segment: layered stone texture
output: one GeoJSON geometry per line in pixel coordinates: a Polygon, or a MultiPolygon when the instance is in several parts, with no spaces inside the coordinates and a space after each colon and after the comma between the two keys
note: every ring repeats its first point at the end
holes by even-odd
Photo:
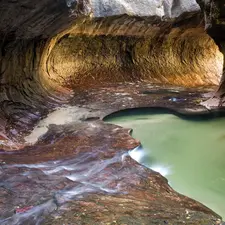
{"type": "MultiPolygon", "coordinates": [[[[175,109],[184,110],[188,105],[192,109],[202,98],[189,90],[179,100],[180,89],[171,90],[165,95],[161,95],[155,90],[152,94],[148,87],[155,83],[198,87],[218,84],[222,71],[223,58],[216,45],[204,30],[204,17],[197,2],[183,0],[175,1],[169,0],[161,1],[145,0],[141,1],[131,0],[57,0],[2,0],[0,4],[1,19],[0,24],[0,81],[1,85],[0,94],[1,107],[0,114],[0,136],[1,144],[0,173],[1,177],[0,194],[3,198],[0,203],[0,209],[4,214],[3,224],[21,222],[24,218],[28,224],[35,218],[42,221],[50,213],[47,223],[51,224],[60,218],[62,222],[81,223],[88,224],[98,217],[96,224],[108,223],[108,215],[105,210],[111,214],[117,206],[116,216],[110,218],[110,224],[132,223],[147,223],[150,215],[154,223],[182,224],[186,222],[190,224],[221,224],[220,217],[202,205],[173,191],[162,176],[143,167],[129,158],[122,158],[124,152],[138,145],[138,141],[131,138],[127,131],[100,121],[93,122],[87,121],[81,116],[72,124],[61,126],[55,126],[35,145],[27,146],[23,138],[40,119],[57,106],[68,103],[73,94],[76,107],[82,107],[90,113],[96,112],[94,120],[104,113],[136,106],[155,106],[166,107],[171,104],[171,98],[178,97],[179,101],[172,103],[175,109]],[[92,174],[90,186],[87,186],[85,178],[78,181],[67,178],[69,169],[62,170],[60,176],[56,179],[57,173],[50,177],[37,167],[37,162],[42,163],[51,160],[59,160],[68,157],[74,157],[73,167],[77,159],[81,162],[84,157],[83,172],[79,167],[72,169],[79,174],[86,174],[94,163],[97,167],[102,163],[110,162],[109,166],[98,168],[97,173],[92,174]],[[126,194],[107,192],[98,187],[100,182],[114,178],[102,188],[121,188],[126,194]],[[76,195],[67,201],[67,191],[79,191],[83,187],[87,188],[79,200],[76,195]],[[62,208],[70,201],[69,212],[78,212],[72,216],[62,208]],[[91,217],[83,217],[82,210],[86,210],[91,217]],[[34,162],[34,168],[20,163],[29,163],[34,162]],[[122,86],[122,91],[117,93],[119,81],[122,86]],[[113,161],[117,153],[121,154],[118,161],[113,161]],[[10,153],[5,150],[13,150],[20,149],[17,153],[10,153]],[[118,207],[119,202],[130,210],[124,210],[123,206],[118,207]],[[103,209],[104,213],[100,215],[98,210],[103,209]],[[132,207],[138,205],[138,212],[132,207]],[[37,190],[38,195],[34,195],[33,190],[37,190]],[[105,88],[99,89],[105,83],[105,88]]],[[[200,7],[206,8],[205,21],[209,12],[220,7],[219,1],[212,7],[207,3],[201,2],[200,7]]],[[[212,29],[217,27],[216,18],[222,21],[223,10],[211,20],[212,29]]],[[[215,41],[222,46],[223,41],[218,41],[217,35],[213,35],[215,41]]]]}
{"type": "MultiPolygon", "coordinates": [[[[204,14],[205,22],[205,27],[209,35],[213,38],[215,42],[219,47],[220,51],[224,54],[225,54],[225,34],[224,36],[225,28],[225,5],[223,1],[217,0],[208,0],[210,1],[202,0],[197,0],[200,5],[202,9],[202,13],[204,14]]],[[[216,93],[215,92],[215,97],[221,98],[220,99],[220,105],[222,105],[224,100],[225,86],[225,70],[224,68],[223,71],[223,76],[220,83],[219,87],[216,93]]],[[[225,62],[225,60],[223,63],[225,69],[225,62]]]]}
{"type": "MultiPolygon", "coordinates": [[[[0,187],[0,212],[1,216],[0,223],[4,225],[16,224],[60,224],[64,223],[73,224],[88,224],[93,223],[97,225],[106,224],[132,224],[136,225],[143,224],[180,224],[201,225],[221,224],[221,218],[205,206],[174,191],[168,184],[167,180],[159,174],[135,162],[129,155],[128,151],[140,145],[139,141],[132,138],[130,134],[131,130],[115,125],[103,122],[101,119],[114,112],[122,109],[146,107],[144,112],[162,112],[162,107],[169,108],[163,112],[173,113],[178,116],[192,119],[203,118],[208,119],[214,115],[195,103],[201,98],[202,91],[197,89],[174,88],[166,89],[159,86],[153,86],[149,84],[142,84],[127,83],[125,84],[113,84],[102,87],[91,88],[76,93],[67,110],[66,118],[73,116],[73,122],[69,123],[64,122],[60,125],[50,125],[47,132],[32,146],[26,146],[22,149],[13,153],[0,151],[0,181],[4,181],[0,187]],[[179,101],[169,101],[173,98],[179,101]],[[149,109],[150,105],[156,109],[149,109]],[[202,114],[195,115],[198,111],[202,114]]],[[[56,117],[51,113],[49,117],[56,117]]],[[[41,126],[40,122],[37,127],[41,126]]]]}
{"type": "Polygon", "coordinates": [[[223,58],[217,47],[210,37],[204,33],[204,30],[200,28],[183,30],[174,28],[170,33],[161,37],[146,35],[141,37],[131,36],[118,36],[108,35],[90,36],[84,35],[70,36],[62,39],[56,44],[51,53],[48,60],[48,70],[49,78],[59,84],[69,87],[104,83],[142,81],[153,83],[169,84],[186,86],[211,85],[218,85],[222,68],[222,63],[223,58]]]}
{"type": "Polygon", "coordinates": [[[142,81],[189,86],[206,85],[214,85],[218,84],[221,74],[222,57],[213,41],[204,33],[199,6],[195,1],[153,1],[149,0],[141,1],[93,1],[39,1],[37,5],[25,0],[21,1],[2,1],[1,6],[1,12],[4,23],[0,23],[0,33],[2,38],[1,71],[1,80],[2,86],[1,99],[5,101],[17,101],[27,105],[35,106],[52,99],[64,99],[70,96],[68,89],[77,86],[110,82],[133,81],[142,81]]]}
{"type": "MultiPolygon", "coordinates": [[[[141,82],[198,87],[202,86],[217,85],[221,77],[223,58],[216,45],[204,30],[203,16],[200,11],[199,5],[194,1],[162,1],[68,1],[39,1],[36,5],[27,0],[19,1],[5,1],[0,4],[2,19],[0,23],[1,51],[0,55],[1,67],[1,79],[0,100],[2,105],[0,114],[1,124],[1,137],[17,137],[27,132],[40,117],[59,104],[66,103],[71,96],[74,90],[107,83],[130,82],[141,82]]],[[[206,7],[206,19],[211,9],[208,5],[200,4],[202,8],[206,7]]],[[[218,38],[214,38],[217,44],[218,38]]]]}
{"type": "MultiPolygon", "coordinates": [[[[17,1],[8,1],[4,0],[0,4],[2,19],[0,23],[1,50],[0,55],[1,69],[1,75],[0,79],[1,85],[0,93],[1,109],[0,117],[1,121],[1,134],[4,138],[13,136],[18,138],[22,134],[52,108],[67,101],[71,96],[74,90],[107,83],[130,82],[141,82],[187,86],[218,85],[222,72],[222,66],[223,58],[216,45],[204,31],[203,15],[201,14],[199,6],[195,1],[162,1],[80,1],[39,1],[35,4],[27,0],[17,1]]],[[[205,9],[205,21],[215,11],[211,20],[212,26],[208,31],[222,27],[223,11],[219,4],[199,4],[205,9]]],[[[222,39],[215,30],[214,38],[222,50],[222,39]]],[[[219,92],[219,96],[223,96],[223,80],[219,92]]]]}

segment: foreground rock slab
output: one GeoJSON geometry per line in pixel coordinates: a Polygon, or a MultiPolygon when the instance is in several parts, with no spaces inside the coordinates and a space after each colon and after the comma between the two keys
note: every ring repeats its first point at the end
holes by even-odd
{"type": "Polygon", "coordinates": [[[130,130],[104,122],[100,119],[113,112],[122,109],[140,107],[166,107],[175,112],[190,114],[202,112],[202,116],[209,115],[208,111],[197,103],[201,98],[202,90],[195,91],[172,88],[160,88],[142,84],[138,85],[129,84],[125,85],[111,86],[100,88],[95,88],[84,91],[79,90],[69,105],[81,109],[80,118],[69,123],[58,125],[50,125],[48,131],[33,145],[27,146],[17,152],[5,151],[0,152],[1,165],[0,170],[0,204],[1,224],[122,224],[221,224],[221,218],[202,204],[176,192],[169,186],[167,180],[159,174],[139,164],[130,157],[129,151],[139,146],[140,142],[130,137],[130,130]],[[90,113],[84,113],[84,108],[90,113]]]}

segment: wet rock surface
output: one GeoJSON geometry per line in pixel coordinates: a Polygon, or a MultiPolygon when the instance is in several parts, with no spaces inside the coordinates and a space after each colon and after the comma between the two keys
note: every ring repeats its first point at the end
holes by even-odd
{"type": "MultiPolygon", "coordinates": [[[[128,130],[114,125],[104,123],[102,119],[112,113],[122,109],[141,107],[153,107],[166,108],[179,116],[195,117],[196,113],[202,117],[222,116],[223,111],[217,107],[223,105],[223,77],[217,96],[214,114],[198,103],[208,98],[201,95],[209,90],[198,88],[188,89],[163,86],[164,83],[189,86],[218,84],[221,74],[221,55],[216,46],[205,33],[204,26],[223,52],[224,39],[220,28],[224,28],[224,5],[219,1],[194,1],[140,1],[76,0],[58,1],[48,0],[30,1],[2,0],[0,4],[0,42],[0,145],[0,206],[1,224],[161,224],[221,224],[220,217],[201,204],[177,193],[169,187],[167,180],[157,173],[140,165],[130,158],[128,152],[141,144],[132,138],[128,130]],[[71,65],[65,68],[62,73],[58,73],[56,60],[51,53],[59,52],[58,62],[60,69],[65,55],[69,55],[70,51],[60,47],[60,42],[65,38],[72,38],[77,35],[88,35],[84,40],[91,39],[97,35],[101,36],[110,35],[120,41],[110,42],[108,49],[111,54],[103,54],[99,49],[105,48],[96,44],[91,52],[71,51],[73,59],[78,66],[86,65],[81,70],[80,82],[76,82],[78,74],[76,70],[66,71],[71,65]],[[39,139],[28,135],[35,124],[43,128],[38,122],[62,105],[73,117],[67,121],[49,122],[39,139]],[[104,74],[102,70],[95,71],[95,66],[101,58],[109,65],[104,74]],[[122,43],[126,36],[134,38],[140,57],[133,57],[135,48],[131,48],[133,41],[122,43]],[[201,42],[205,42],[212,54],[202,51],[201,42]],[[112,65],[114,61],[116,66],[108,79],[104,80],[112,65]],[[74,78],[66,81],[64,74],[68,74],[74,78]],[[82,63],[78,64],[82,57],[90,61],[82,63]],[[160,86],[152,85],[155,81],[162,81],[160,86]],[[135,67],[135,62],[145,66],[139,68],[135,67]],[[117,60],[122,55],[119,68],[117,60]],[[203,61],[207,62],[208,67],[202,65],[203,61]],[[96,51],[101,57],[95,58],[96,51]],[[167,67],[158,67],[166,63],[167,67]],[[196,74],[189,73],[194,69],[196,74]]],[[[77,41],[74,46],[80,45],[77,41]]]]}
{"type": "Polygon", "coordinates": [[[80,118],[77,110],[78,119],[63,125],[51,125],[46,133],[40,137],[36,144],[24,148],[16,152],[0,151],[1,164],[0,171],[1,180],[0,190],[1,200],[0,204],[1,224],[91,224],[216,224],[220,224],[220,217],[206,207],[199,203],[175,192],[168,184],[167,180],[159,174],[135,162],[129,155],[129,151],[139,146],[140,142],[130,137],[130,130],[114,125],[105,123],[101,119],[111,113],[122,109],[140,107],[165,107],[181,115],[187,114],[192,115],[197,112],[205,115],[209,115],[208,111],[203,107],[197,104],[202,98],[202,94],[206,90],[187,89],[171,87],[161,88],[147,84],[125,84],[109,85],[105,87],[94,87],[88,90],[79,90],[80,94],[76,95],[71,101],[69,107],[78,107],[81,111],[80,118]],[[83,113],[85,108],[87,113],[83,113]]]}

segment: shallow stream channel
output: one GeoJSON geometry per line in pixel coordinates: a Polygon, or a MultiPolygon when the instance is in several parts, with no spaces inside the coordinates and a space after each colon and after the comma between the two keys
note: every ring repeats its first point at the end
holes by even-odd
{"type": "Polygon", "coordinates": [[[116,124],[126,128],[133,128],[132,136],[141,141],[142,146],[130,151],[130,156],[141,164],[151,169],[160,173],[167,178],[171,187],[180,193],[192,198],[206,205],[224,218],[225,218],[225,118],[201,116],[195,117],[191,117],[178,116],[167,112],[136,109],[138,110],[127,110],[112,114],[105,119],[106,122],[116,124]]]}

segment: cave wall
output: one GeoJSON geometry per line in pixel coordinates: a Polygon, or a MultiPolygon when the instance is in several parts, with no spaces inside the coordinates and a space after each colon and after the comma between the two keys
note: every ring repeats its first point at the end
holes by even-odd
{"type": "MultiPolygon", "coordinates": [[[[212,38],[218,46],[223,55],[225,55],[225,5],[224,1],[218,0],[197,0],[198,4],[200,5],[202,10],[202,14],[204,15],[205,24],[205,28],[207,32],[212,38]]],[[[215,96],[219,97],[220,98],[224,98],[225,90],[225,59],[224,57],[223,66],[223,74],[221,79],[220,84],[215,94],[215,96]]]]}
{"type": "Polygon", "coordinates": [[[174,28],[167,34],[161,37],[157,36],[146,35],[141,37],[127,36],[100,35],[96,36],[84,35],[68,36],[62,39],[56,44],[51,53],[48,60],[48,70],[49,78],[55,82],[64,86],[72,88],[77,86],[98,84],[110,82],[129,82],[144,81],[152,83],[157,83],[187,86],[210,85],[218,85],[222,68],[222,55],[213,41],[204,31],[202,28],[182,29],[178,28],[174,28]]]}
{"type": "MultiPolygon", "coordinates": [[[[187,1],[183,0],[175,1],[170,0],[164,1],[147,0],[143,1],[127,0],[120,1],[96,0],[61,0],[57,1],[49,0],[32,1],[28,0],[2,0],[0,4],[1,19],[0,24],[0,75],[1,86],[0,90],[1,108],[0,119],[17,120],[17,116],[12,113],[16,109],[24,115],[27,108],[32,109],[36,118],[35,112],[66,101],[72,95],[71,88],[78,86],[86,85],[87,83],[98,84],[102,82],[146,81],[150,83],[158,83],[189,86],[208,85],[214,85],[218,84],[222,71],[221,65],[222,57],[217,47],[204,30],[205,26],[223,53],[224,37],[219,30],[225,27],[223,20],[224,16],[223,5],[218,1],[213,1],[213,7],[204,1],[187,1]],[[15,107],[15,103],[20,105],[15,107]]],[[[222,81],[220,90],[224,89],[222,81]]]]}

